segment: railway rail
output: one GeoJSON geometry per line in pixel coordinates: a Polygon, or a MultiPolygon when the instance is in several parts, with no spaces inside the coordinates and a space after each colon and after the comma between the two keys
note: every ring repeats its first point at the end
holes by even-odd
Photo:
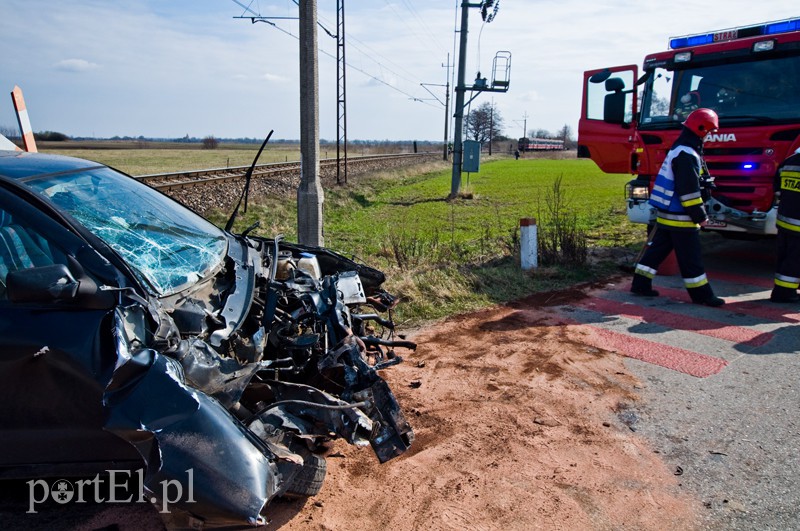
{"type": "MultiPolygon", "coordinates": [[[[136,176],[135,178],[154,188],[164,192],[183,189],[184,188],[224,183],[238,180],[243,178],[249,166],[221,168],[136,176]]],[[[253,173],[253,178],[270,178],[288,174],[299,174],[301,165],[299,161],[294,162],[276,163],[265,164],[256,166],[253,173]]],[[[423,153],[376,155],[348,157],[347,161],[348,167],[355,167],[366,164],[405,159],[414,160],[434,155],[434,153],[425,152],[423,153]]],[[[320,170],[336,167],[337,159],[330,158],[320,160],[320,170]]]]}

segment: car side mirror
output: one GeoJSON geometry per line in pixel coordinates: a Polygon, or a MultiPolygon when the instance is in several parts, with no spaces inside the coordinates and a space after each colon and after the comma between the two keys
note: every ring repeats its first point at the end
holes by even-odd
{"type": "Polygon", "coordinates": [[[73,276],[65,264],[54,264],[44,266],[22,269],[9,272],[6,279],[8,299],[14,302],[50,302],[58,300],[68,300],[76,298],[80,284],[73,276]]]}

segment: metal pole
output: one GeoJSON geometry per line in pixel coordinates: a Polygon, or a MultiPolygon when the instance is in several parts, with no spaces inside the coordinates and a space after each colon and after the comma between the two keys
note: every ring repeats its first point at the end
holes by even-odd
{"type": "Polygon", "coordinates": [[[450,119],[449,110],[450,95],[449,93],[450,89],[449,78],[450,80],[449,67],[450,67],[449,60],[449,52],[448,54],[447,61],[446,84],[445,116],[444,133],[443,160],[446,161],[448,160],[448,146],[449,148],[448,141],[449,137],[448,133],[449,117],[450,119]]]}
{"type": "Polygon", "coordinates": [[[450,89],[449,80],[446,85],[445,117],[444,134],[444,139],[443,160],[447,162],[449,153],[448,154],[449,142],[448,143],[449,136],[448,132],[449,118],[449,106],[450,98],[449,91],[450,89]]]}
{"type": "Polygon", "coordinates": [[[489,142],[489,156],[492,156],[493,128],[493,121],[494,101],[492,97],[492,99],[490,113],[490,119],[489,142]]]}
{"type": "Polygon", "coordinates": [[[345,35],[345,13],[344,0],[337,0],[337,184],[347,184],[347,135],[346,80],[345,35]]]}
{"type": "Polygon", "coordinates": [[[315,246],[324,246],[322,226],[324,195],[319,176],[319,86],[317,30],[317,0],[300,0],[299,5],[300,85],[300,133],[301,155],[301,181],[297,191],[298,217],[298,240],[301,244],[315,246]]]}
{"type": "Polygon", "coordinates": [[[454,144],[452,176],[450,198],[456,198],[460,190],[461,174],[461,167],[463,156],[463,145],[462,141],[464,112],[464,104],[466,88],[465,83],[466,57],[468,25],[468,10],[470,6],[469,2],[463,1],[461,5],[462,10],[458,64],[458,80],[456,88],[454,144]]]}

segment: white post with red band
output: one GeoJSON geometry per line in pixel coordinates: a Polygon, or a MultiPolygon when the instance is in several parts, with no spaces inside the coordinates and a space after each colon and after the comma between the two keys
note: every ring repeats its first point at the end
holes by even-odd
{"type": "Polygon", "coordinates": [[[29,152],[38,152],[29,118],[21,89],[16,85],[11,93],[12,99],[16,112],[25,150],[29,152]]]}
{"type": "Polygon", "coordinates": [[[520,221],[520,243],[521,265],[522,270],[527,271],[538,267],[538,229],[535,218],[522,218],[520,221]]]}

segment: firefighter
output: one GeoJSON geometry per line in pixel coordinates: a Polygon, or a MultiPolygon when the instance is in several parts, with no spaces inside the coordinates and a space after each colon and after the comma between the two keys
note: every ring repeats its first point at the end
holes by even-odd
{"type": "Polygon", "coordinates": [[[777,263],[773,289],[769,300],[779,303],[796,302],[800,301],[800,296],[797,291],[800,280],[800,147],[793,155],[786,159],[779,170],[776,185],[776,195],[779,199],[777,219],[776,223],[778,231],[777,240],[777,263]]]}
{"type": "Polygon", "coordinates": [[[700,108],[691,112],[684,122],[682,132],[667,154],[654,184],[649,203],[656,208],[657,216],[648,245],[640,261],[636,264],[631,290],[632,294],[644,296],[658,296],[658,292],[652,288],[652,281],[660,264],[674,250],[684,284],[693,302],[714,307],[723,305],[725,301],[714,294],[706,276],[702,260],[699,232],[701,225],[708,220],[703,202],[705,178],[701,180],[703,138],[708,134],[717,130],[719,126],[718,116],[712,109],[700,108]]]}

